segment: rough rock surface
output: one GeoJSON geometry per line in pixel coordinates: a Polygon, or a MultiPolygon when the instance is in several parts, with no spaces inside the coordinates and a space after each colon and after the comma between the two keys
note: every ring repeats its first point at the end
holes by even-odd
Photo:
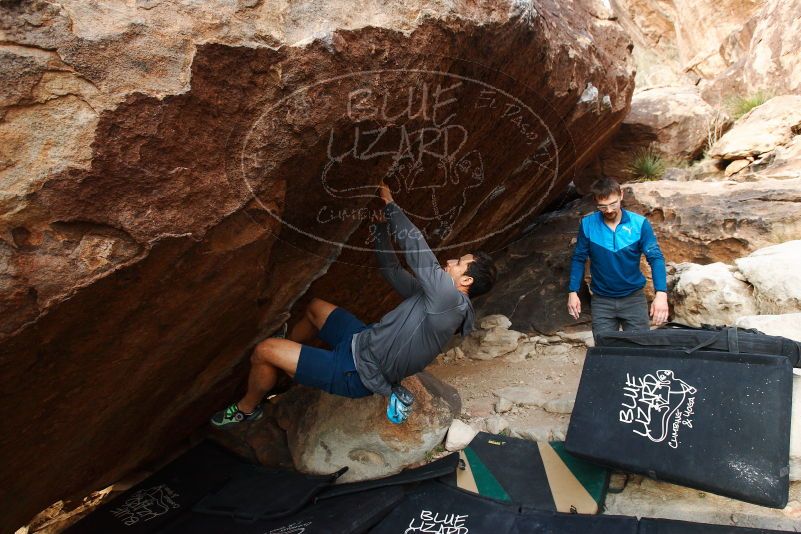
{"type": "Polygon", "coordinates": [[[730,161],[750,157],[755,157],[774,150],[780,146],[787,145],[795,135],[801,132],[801,95],[784,95],[777,96],[754,108],[742,117],[710,147],[709,157],[730,161]]]}
{"type": "Polygon", "coordinates": [[[479,328],[487,330],[492,328],[499,327],[506,329],[509,329],[511,326],[511,322],[506,316],[497,314],[483,317],[478,321],[479,328]]]}
{"type": "MultiPolygon", "coordinates": [[[[3,2],[0,8],[0,182],[0,273],[0,388],[20,409],[9,410],[0,429],[0,531],[17,527],[58,499],[80,496],[114,481],[147,459],[164,454],[240,391],[251,345],[275,329],[316,278],[328,273],[313,290],[370,318],[394,304],[372,266],[372,256],[352,247],[370,240],[365,197],[347,198],[346,176],[371,189],[391,169],[401,206],[431,206],[418,220],[435,246],[501,246],[516,234],[518,220],[541,211],[564,190],[576,168],[595,155],[628,110],[634,79],[627,38],[617,23],[573,4],[544,0],[528,3],[499,0],[490,3],[420,1],[359,3],[353,2],[93,3],[68,1],[3,2]],[[431,186],[417,187],[413,157],[393,168],[390,155],[370,157],[371,140],[354,136],[392,124],[419,131],[437,121],[432,134],[444,146],[447,121],[467,128],[471,138],[443,169],[461,193],[435,201],[431,186]],[[371,113],[400,114],[409,100],[417,106],[425,88],[428,108],[413,119],[388,121],[371,113]],[[458,100],[432,114],[437,86],[458,100]],[[536,111],[541,123],[528,116],[509,94],[536,111]],[[370,70],[383,72],[378,76],[349,74],[370,70]]],[[[444,159],[435,155],[422,163],[433,169],[444,159]]]]}
{"type": "Polygon", "coordinates": [[[757,310],[752,287],[741,278],[732,266],[718,262],[709,265],[683,264],[677,266],[678,279],[672,291],[674,320],[684,324],[699,327],[703,324],[720,325],[733,325],[740,316],[756,314],[757,310]]]}
{"type": "Polygon", "coordinates": [[[801,312],[797,313],[789,313],[773,315],[750,315],[737,318],[736,325],[743,328],[754,328],[768,335],[781,336],[801,342],[801,312]]]}
{"type": "Polygon", "coordinates": [[[264,411],[263,418],[248,424],[239,425],[233,428],[211,429],[210,438],[248,461],[271,467],[291,468],[293,466],[292,457],[288,448],[286,432],[281,428],[275,416],[276,405],[272,403],[265,403],[263,407],[264,411]]]}
{"type": "Polygon", "coordinates": [[[350,469],[340,480],[353,481],[376,478],[396,473],[408,466],[423,461],[427,452],[443,441],[454,417],[461,412],[461,401],[455,389],[424,372],[404,380],[403,385],[415,395],[414,411],[402,425],[393,425],[386,417],[386,397],[376,395],[354,400],[332,395],[306,387],[294,388],[281,398],[277,411],[278,423],[286,429],[288,445],[295,467],[302,472],[315,473],[332,473],[347,465],[350,469]]]}
{"type": "Polygon", "coordinates": [[[801,240],[795,240],[759,249],[746,257],[735,260],[735,264],[747,282],[753,286],[756,303],[761,314],[779,314],[801,312],[801,246],[801,240]]]}
{"type": "Polygon", "coordinates": [[[757,15],[761,2],[757,0],[726,0],[719,2],[688,2],[680,0],[613,0],[611,4],[615,14],[632,37],[635,46],[633,53],[637,67],[636,85],[640,89],[661,85],[680,85],[688,82],[693,83],[700,78],[713,77],[738,60],[747,51],[750,35],[746,32],[756,23],[750,21],[757,15]]]}
{"type": "Polygon", "coordinates": [[[801,0],[766,0],[740,32],[733,32],[728,40],[729,50],[737,51],[731,57],[730,64],[727,69],[712,79],[701,81],[702,94],[706,100],[715,103],[733,95],[747,96],[759,91],[764,91],[774,94],[801,93],[801,32],[797,31],[801,9],[801,0]]]}
{"type": "Polygon", "coordinates": [[[485,426],[487,432],[496,435],[509,430],[510,426],[508,421],[503,417],[499,415],[493,415],[486,419],[485,426]]]}
{"type": "Polygon", "coordinates": [[[698,84],[706,101],[717,104],[733,96],[748,96],[762,89],[774,94],[799,93],[801,88],[801,38],[798,30],[798,15],[801,11],[801,0],[727,0],[719,2],[689,2],[681,0],[612,0],[612,12],[631,35],[634,46],[633,55],[637,68],[636,82],[638,90],[665,85],[698,84]]]}
{"type": "Polygon", "coordinates": [[[486,360],[509,354],[517,349],[521,339],[525,337],[523,333],[500,326],[496,326],[486,330],[481,329],[477,329],[470,334],[462,343],[460,347],[467,357],[475,359],[482,359],[486,360]]]}
{"type": "Polygon", "coordinates": [[[602,175],[614,176],[623,182],[636,177],[631,168],[636,152],[649,148],[669,160],[686,162],[697,158],[706,146],[710,127],[714,124],[723,129],[730,125],[730,121],[702,99],[696,86],[665,86],[638,91],[632,98],[631,109],[611,143],[605,147],[595,162],[575,181],[579,192],[586,193],[595,177],[602,175]]]}
{"type": "Polygon", "coordinates": [[[647,182],[626,185],[626,207],[647,216],[653,227],[666,259],[674,263],[685,262],[704,264],[719,262],[729,263],[760,248],[801,238],[801,179],[790,178],[785,180],[771,179],[743,182],[728,180],[677,182],[647,182]]]}
{"type": "Polygon", "coordinates": [[[749,172],[743,174],[742,179],[747,180],[759,179],[759,177],[781,179],[789,179],[801,177],[801,135],[796,135],[785,145],[776,147],[774,151],[766,154],[752,163],[749,168],[749,172]]]}
{"type": "Polygon", "coordinates": [[[567,314],[567,282],[570,270],[570,263],[580,218],[584,214],[591,212],[592,204],[587,200],[578,199],[557,211],[540,216],[528,227],[525,235],[507,247],[504,255],[497,261],[498,279],[491,293],[475,300],[476,314],[502,314],[510,319],[514,329],[525,332],[555,333],[567,324],[584,324],[590,321],[589,292],[585,284],[579,294],[582,299],[582,313],[577,323],[567,314]]]}
{"type": "Polygon", "coordinates": [[[546,388],[509,387],[494,392],[501,399],[505,399],[516,405],[535,406],[539,407],[550,413],[561,414],[571,414],[575,399],[575,392],[558,395],[546,388]]]}
{"type": "Polygon", "coordinates": [[[801,499],[801,483],[791,483],[788,507],[782,510],[772,509],[739,501],[684,487],[633,475],[622,493],[607,495],[605,513],[611,514],[632,515],[643,517],[661,517],[679,520],[734,526],[781,530],[793,532],[801,528],[801,517],[799,503],[801,499]]]}
{"type": "Polygon", "coordinates": [[[747,159],[738,159],[733,161],[727,165],[724,172],[724,176],[728,178],[736,174],[750,165],[751,162],[747,159]]]}
{"type": "Polygon", "coordinates": [[[734,325],[757,328],[773,335],[782,335],[795,339],[801,339],[798,318],[801,314],[801,280],[796,267],[801,261],[801,240],[795,240],[759,249],[745,257],[734,260],[731,266],[720,262],[704,265],[685,263],[677,265],[673,274],[673,314],[677,321],[696,326],[703,324],[734,325]]]}
{"type": "Polygon", "coordinates": [[[461,450],[468,446],[475,436],[477,431],[467,424],[458,419],[454,419],[447,431],[447,435],[445,439],[445,449],[452,452],[461,450]]]}

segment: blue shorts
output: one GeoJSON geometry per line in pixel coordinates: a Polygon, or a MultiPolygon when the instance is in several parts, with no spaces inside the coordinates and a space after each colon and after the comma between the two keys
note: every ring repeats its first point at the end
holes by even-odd
{"type": "Polygon", "coordinates": [[[369,396],[373,393],[365,387],[356,371],[351,346],[353,335],[369,327],[354,315],[343,308],[337,307],[330,313],[318,335],[319,338],[331,346],[333,350],[327,350],[302,344],[294,381],[298,383],[319,389],[337,395],[353,398],[369,396]]]}

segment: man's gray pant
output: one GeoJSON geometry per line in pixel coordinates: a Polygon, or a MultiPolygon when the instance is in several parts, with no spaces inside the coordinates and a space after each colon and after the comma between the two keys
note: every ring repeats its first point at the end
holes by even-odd
{"type": "Polygon", "coordinates": [[[650,321],[647,300],[644,291],[640,289],[627,296],[619,298],[606,297],[593,294],[591,302],[592,329],[594,339],[601,332],[618,331],[622,325],[623,331],[646,330],[650,329],[650,321]]]}

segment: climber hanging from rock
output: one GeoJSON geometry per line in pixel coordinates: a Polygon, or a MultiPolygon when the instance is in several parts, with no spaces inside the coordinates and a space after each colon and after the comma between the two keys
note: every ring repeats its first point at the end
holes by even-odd
{"type": "Polygon", "coordinates": [[[295,324],[288,338],[272,337],[259,343],[252,352],[247,392],[243,398],[215,414],[210,421],[218,427],[259,419],[262,414],[261,401],[276,384],[281,370],[293,377],[296,382],[342,396],[357,398],[377,393],[388,398],[387,417],[394,423],[402,423],[411,411],[412,395],[400,385],[401,380],[422,370],[439,354],[455,333],[465,336],[473,329],[474,315],[471,299],[490,290],[496,278],[496,270],[492,258],[485,252],[464,255],[440,265],[423,236],[394,201],[389,188],[382,183],[378,192],[385,205],[383,212],[385,220],[378,224],[375,233],[375,248],[382,276],[406,299],[375,323],[367,325],[345,309],[317,298],[312,299],[300,321],[295,324]],[[412,272],[408,272],[400,264],[391,243],[391,236],[395,238],[412,272]],[[307,345],[316,336],[333,348],[327,350],[307,345]]]}

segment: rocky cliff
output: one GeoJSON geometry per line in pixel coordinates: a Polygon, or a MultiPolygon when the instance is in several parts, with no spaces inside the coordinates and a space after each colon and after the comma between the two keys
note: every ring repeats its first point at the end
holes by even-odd
{"type": "Polygon", "coordinates": [[[200,426],[242,386],[250,347],[278,326],[311,285],[323,298],[344,303],[369,318],[392,302],[371,264],[370,196],[382,178],[443,257],[483,245],[493,251],[510,240],[570,183],[574,170],[593,157],[628,112],[634,79],[629,40],[603,5],[538,1],[443,2],[420,0],[397,2],[182,2],[139,0],[132,2],[1,2],[0,13],[0,384],[5,414],[0,425],[0,531],[17,527],[50,503],[101,487],[168,450],[200,426]]]}

